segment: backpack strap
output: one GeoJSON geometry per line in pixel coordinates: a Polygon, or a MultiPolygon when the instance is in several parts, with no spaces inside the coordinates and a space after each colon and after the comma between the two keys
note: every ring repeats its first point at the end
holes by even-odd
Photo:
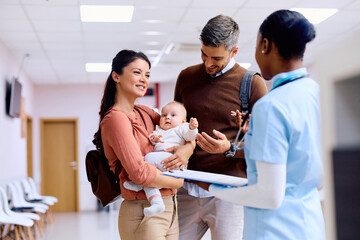
{"type": "Polygon", "coordinates": [[[242,79],[240,89],[239,98],[241,101],[241,111],[242,113],[246,113],[251,112],[249,105],[250,96],[251,90],[251,85],[252,79],[254,75],[258,75],[261,76],[260,73],[259,73],[255,71],[247,71],[244,75],[242,79]]]}

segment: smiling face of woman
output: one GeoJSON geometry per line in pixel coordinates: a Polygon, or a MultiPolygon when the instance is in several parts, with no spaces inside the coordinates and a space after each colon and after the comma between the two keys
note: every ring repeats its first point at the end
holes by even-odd
{"type": "Polygon", "coordinates": [[[130,97],[134,97],[136,98],[144,96],[148,88],[149,84],[149,79],[150,75],[149,64],[145,60],[141,59],[136,59],[127,66],[123,68],[123,73],[119,74],[115,73],[113,77],[118,86],[117,87],[117,91],[120,91],[122,95],[127,95],[130,97]]]}

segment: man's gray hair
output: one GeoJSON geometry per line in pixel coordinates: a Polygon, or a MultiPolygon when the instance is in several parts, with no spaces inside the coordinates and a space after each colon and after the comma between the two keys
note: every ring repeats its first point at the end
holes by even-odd
{"type": "Polygon", "coordinates": [[[233,50],[235,46],[237,46],[239,34],[240,32],[238,24],[230,17],[222,15],[219,15],[209,20],[202,30],[200,35],[200,39],[204,45],[212,47],[218,47],[224,45],[229,51],[233,50]]]}

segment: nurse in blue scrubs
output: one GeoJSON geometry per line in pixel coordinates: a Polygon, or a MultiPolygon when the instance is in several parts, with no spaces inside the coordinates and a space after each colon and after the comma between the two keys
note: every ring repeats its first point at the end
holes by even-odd
{"type": "MultiPolygon", "coordinates": [[[[226,188],[216,185],[199,184],[216,197],[240,204],[245,206],[244,231],[244,240],[270,239],[319,240],[325,239],[324,223],[318,191],[322,178],[322,162],[320,150],[319,85],[311,79],[303,65],[302,60],[306,44],[315,38],[315,28],[304,16],[297,12],[286,10],[279,10],[267,17],[259,28],[255,57],[264,78],[272,81],[273,86],[270,92],[258,101],[255,105],[251,115],[245,140],[245,151],[247,167],[248,186],[236,188],[226,188]]],[[[240,123],[240,113],[237,111],[240,123]]]]}

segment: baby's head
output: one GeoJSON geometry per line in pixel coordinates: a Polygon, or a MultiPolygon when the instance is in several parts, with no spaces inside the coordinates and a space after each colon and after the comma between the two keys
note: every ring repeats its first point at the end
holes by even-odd
{"type": "Polygon", "coordinates": [[[160,122],[160,128],[164,130],[167,130],[178,126],[186,122],[186,111],[185,107],[181,103],[174,101],[167,104],[163,107],[161,111],[160,122]]]}

